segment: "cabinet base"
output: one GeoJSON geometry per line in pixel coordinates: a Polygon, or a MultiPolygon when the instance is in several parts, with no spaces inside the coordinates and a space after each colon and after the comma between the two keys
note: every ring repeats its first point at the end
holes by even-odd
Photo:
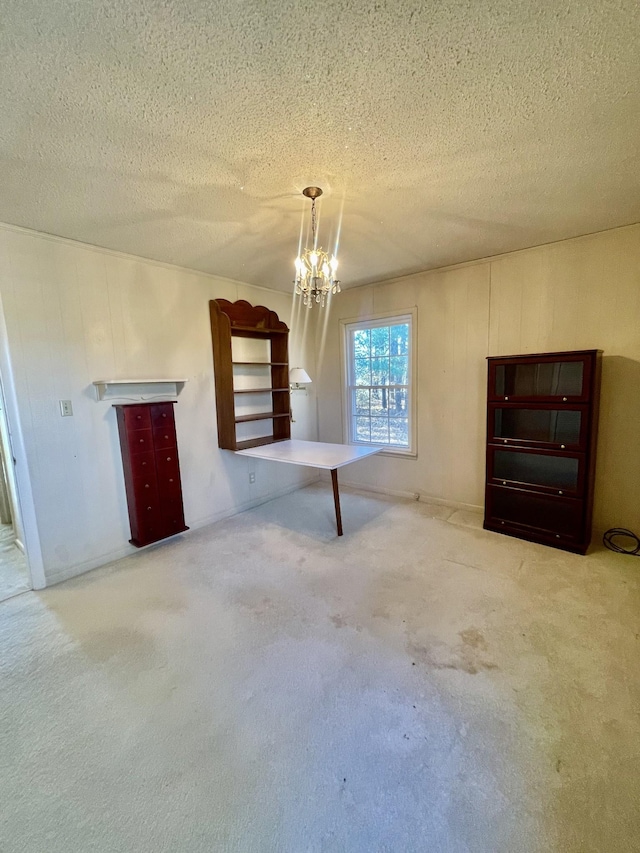
{"type": "Polygon", "coordinates": [[[143,541],[134,539],[133,538],[129,540],[130,544],[138,548],[145,547],[172,537],[189,530],[189,526],[185,526],[172,532],[159,537],[143,541]]]}
{"type": "Polygon", "coordinates": [[[483,524],[483,529],[493,532],[532,542],[576,554],[585,555],[589,547],[590,543],[584,544],[573,544],[555,541],[551,536],[549,537],[536,533],[511,529],[501,526],[496,526],[485,521],[483,524]]]}

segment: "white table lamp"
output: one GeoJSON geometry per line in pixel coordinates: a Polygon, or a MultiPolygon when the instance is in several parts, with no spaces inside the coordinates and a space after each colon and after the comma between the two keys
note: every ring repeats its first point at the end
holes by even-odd
{"type": "Polygon", "coordinates": [[[304,369],[299,367],[295,367],[290,370],[289,378],[290,380],[290,386],[291,390],[304,390],[303,386],[311,383],[312,380],[304,369]]]}

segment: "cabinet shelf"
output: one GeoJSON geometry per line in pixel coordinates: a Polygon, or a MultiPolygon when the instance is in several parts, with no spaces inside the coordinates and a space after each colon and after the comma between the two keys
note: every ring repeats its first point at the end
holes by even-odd
{"type": "Polygon", "coordinates": [[[232,366],[272,366],[287,367],[289,362],[276,362],[254,361],[232,361],[232,366]]]}
{"type": "Polygon", "coordinates": [[[290,412],[282,413],[275,412],[265,412],[235,417],[235,423],[244,423],[253,421],[283,418],[290,418],[290,412]]]}
{"type": "Polygon", "coordinates": [[[264,388],[242,389],[235,389],[233,393],[236,394],[246,394],[269,393],[275,393],[288,392],[289,388],[285,387],[283,388],[264,388]]]}
{"type": "Polygon", "coordinates": [[[210,309],[219,447],[230,450],[246,449],[290,438],[290,396],[288,366],[288,327],[278,317],[276,313],[263,306],[253,306],[242,299],[233,303],[223,299],[210,300],[210,309]],[[236,411],[236,402],[248,394],[271,394],[270,403],[265,403],[272,411],[241,415],[236,411]],[[249,432],[242,433],[240,425],[257,421],[271,421],[271,426],[260,427],[268,434],[258,437],[245,437],[249,432]],[[254,385],[256,381],[270,381],[270,387],[234,388],[235,384],[254,385]],[[257,343],[237,341],[244,338],[259,339],[257,343]],[[236,341],[235,358],[232,345],[236,341]],[[258,372],[251,368],[262,368],[258,372]]]}
{"type": "Polygon", "coordinates": [[[231,328],[232,334],[248,337],[269,337],[273,335],[288,335],[288,329],[266,328],[247,325],[234,324],[232,321],[231,328]]]}
{"type": "Polygon", "coordinates": [[[260,437],[260,438],[245,440],[237,442],[236,449],[239,450],[249,449],[254,447],[261,446],[286,440],[287,439],[276,439],[272,437],[260,437]]]}

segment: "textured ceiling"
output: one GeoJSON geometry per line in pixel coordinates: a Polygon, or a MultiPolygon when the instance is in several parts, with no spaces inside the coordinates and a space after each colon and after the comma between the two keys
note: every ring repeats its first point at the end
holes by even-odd
{"type": "Polygon", "coordinates": [[[309,223],[309,203],[299,192],[310,183],[325,189],[320,210],[320,243],[332,246],[341,222],[340,277],[349,286],[640,221],[640,7],[636,0],[536,0],[433,0],[350,0],[182,0],[1,0],[0,5],[0,221],[270,287],[290,288],[301,226],[309,223]]]}

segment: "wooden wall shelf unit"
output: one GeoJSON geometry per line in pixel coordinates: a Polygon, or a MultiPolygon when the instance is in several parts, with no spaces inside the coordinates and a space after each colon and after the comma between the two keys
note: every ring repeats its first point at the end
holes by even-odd
{"type": "Polygon", "coordinates": [[[190,529],[185,524],[173,405],[173,401],[148,404],[115,405],[122,456],[131,532],[131,544],[141,547],[190,529]]]}
{"type": "Polygon", "coordinates": [[[253,306],[242,299],[233,303],[223,299],[210,300],[210,307],[219,448],[236,451],[290,439],[290,398],[288,356],[288,326],[278,318],[276,313],[263,306],[253,306]],[[233,349],[234,337],[261,340],[266,343],[264,358],[256,360],[234,360],[233,349]],[[268,420],[271,426],[268,435],[239,439],[237,425],[268,420]],[[256,395],[258,411],[242,413],[237,410],[250,399],[250,395],[256,395]],[[262,379],[262,384],[251,384],[251,377],[262,379]]]}
{"type": "Polygon", "coordinates": [[[590,543],[601,368],[601,350],[580,351],[488,358],[487,470],[484,528],[581,554],[585,553],[590,543]]]}

